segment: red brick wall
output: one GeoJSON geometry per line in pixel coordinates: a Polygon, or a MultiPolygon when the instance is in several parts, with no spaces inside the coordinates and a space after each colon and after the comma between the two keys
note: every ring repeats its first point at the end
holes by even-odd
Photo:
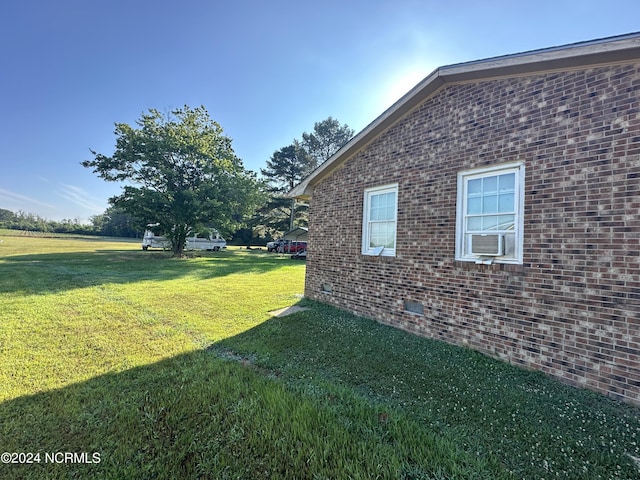
{"type": "Polygon", "coordinates": [[[307,296],[424,336],[468,346],[518,365],[538,369],[569,382],[640,404],[640,65],[616,66],[447,86],[357,154],[316,187],[311,202],[306,287],[307,296]],[[524,265],[482,265],[455,261],[456,183],[458,171],[514,161],[525,161],[524,265]],[[373,257],[361,255],[362,215],[364,188],[398,182],[397,257],[373,257]],[[404,311],[404,301],[422,303],[424,316],[404,311]]]}

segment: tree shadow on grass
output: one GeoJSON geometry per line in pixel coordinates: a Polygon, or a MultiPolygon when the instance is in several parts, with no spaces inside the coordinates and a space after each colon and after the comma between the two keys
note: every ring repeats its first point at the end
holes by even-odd
{"type": "Polygon", "coordinates": [[[31,452],[39,455],[34,463],[24,465],[0,464],[0,478],[197,478],[235,466],[232,458],[219,458],[219,449],[233,441],[228,423],[229,412],[251,394],[246,387],[253,382],[240,367],[223,363],[200,351],[119,373],[108,374],[56,390],[18,398],[0,404],[0,452],[31,452]],[[78,456],[68,459],[59,453],[73,452],[78,456]]]}
{"type": "Polygon", "coordinates": [[[636,455],[634,432],[640,432],[637,409],[622,406],[605,398],[563,385],[539,373],[527,372],[471,351],[418,337],[305,299],[298,304],[310,309],[284,318],[275,318],[210,347],[118,373],[111,373],[59,389],[8,400],[0,405],[0,452],[40,453],[40,463],[26,465],[0,464],[0,478],[313,478],[314,474],[324,478],[511,478],[505,470],[526,469],[517,478],[541,478],[546,476],[543,459],[558,465],[567,451],[573,459],[562,466],[575,469],[563,478],[581,478],[582,464],[603,478],[634,478],[638,471],[626,454],[636,455]],[[68,462],[58,455],[59,463],[46,463],[45,453],[78,453],[68,462]],[[97,452],[101,463],[81,463],[93,460],[97,452]],[[528,461],[534,452],[538,461],[528,461]]]}
{"type": "MultiPolygon", "coordinates": [[[[17,398],[0,404],[0,451],[39,454],[30,464],[0,464],[0,477],[4,479],[78,478],[151,479],[200,478],[313,478],[316,473],[323,478],[341,478],[348,475],[358,478],[398,478],[403,471],[423,472],[425,478],[435,472],[480,472],[479,478],[494,478],[485,463],[456,450],[454,446],[425,432],[416,438],[420,445],[412,445],[402,439],[407,422],[381,420],[377,406],[369,404],[337,403],[336,394],[313,398],[292,390],[276,378],[272,378],[242,362],[223,360],[210,351],[200,350],[120,373],[108,374],[55,390],[17,398]]],[[[445,478],[471,478],[465,475],[451,476],[445,478]]]]}
{"type": "Polygon", "coordinates": [[[640,435],[640,409],[589,391],[567,385],[538,371],[525,370],[469,349],[422,337],[348,313],[343,310],[305,299],[298,303],[309,310],[262,323],[235,336],[222,340],[210,347],[223,355],[245,358],[263,368],[280,370],[283,376],[318,385],[326,382],[347,386],[365,397],[399,409],[441,435],[454,434],[460,446],[481,456],[497,456],[517,478],[544,478],[556,473],[562,478],[640,478],[634,458],[640,458],[640,450],[635,436],[640,435]]]}
{"type": "Polygon", "coordinates": [[[264,273],[290,264],[290,260],[267,252],[257,251],[230,250],[218,252],[202,252],[192,253],[190,258],[178,259],[172,258],[169,252],[146,252],[135,250],[98,250],[91,252],[58,253],[9,256],[0,259],[0,293],[21,292],[28,294],[49,294],[73,289],[112,283],[116,284],[131,283],[153,280],[170,280],[190,276],[197,280],[204,280],[218,278],[237,273],[264,273]]]}

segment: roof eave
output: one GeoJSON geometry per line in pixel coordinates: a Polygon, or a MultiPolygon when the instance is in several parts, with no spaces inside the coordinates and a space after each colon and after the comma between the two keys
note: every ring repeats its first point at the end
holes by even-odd
{"type": "Polygon", "coordinates": [[[640,33],[636,33],[612,38],[581,43],[560,47],[551,48],[458,64],[438,68],[408,92],[348,142],[335,154],[315,170],[287,194],[291,198],[308,201],[311,197],[316,184],[343,165],[350,157],[405,115],[416,108],[445,85],[501,77],[521,76],[556,70],[568,70],[598,65],[619,63],[631,60],[640,60],[640,33]]]}
{"type": "Polygon", "coordinates": [[[440,70],[437,69],[397,101],[382,114],[349,141],[335,154],[322,164],[288,193],[289,197],[301,200],[310,200],[315,184],[321,179],[327,176],[341,166],[344,161],[378,135],[415,107],[409,100],[420,92],[424,97],[429,95],[446,83],[438,79],[440,70]]]}
{"type": "Polygon", "coordinates": [[[567,70],[582,68],[603,64],[614,64],[640,58],[640,33],[636,33],[618,37],[532,51],[441,67],[442,75],[447,79],[447,83],[485,79],[508,76],[517,76],[550,71],[567,70]]]}

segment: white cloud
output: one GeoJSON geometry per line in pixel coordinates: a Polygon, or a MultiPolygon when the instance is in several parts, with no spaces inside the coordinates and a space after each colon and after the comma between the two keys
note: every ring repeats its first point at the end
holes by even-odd
{"type": "Polygon", "coordinates": [[[14,192],[1,188],[0,189],[0,202],[8,204],[8,210],[23,210],[29,212],[33,209],[40,208],[55,209],[55,206],[35,199],[31,197],[14,192]]]}
{"type": "Polygon", "coordinates": [[[95,202],[85,190],[80,187],[67,184],[63,184],[61,188],[57,193],[62,197],[67,200],[85,209],[101,213],[106,207],[95,202]]]}

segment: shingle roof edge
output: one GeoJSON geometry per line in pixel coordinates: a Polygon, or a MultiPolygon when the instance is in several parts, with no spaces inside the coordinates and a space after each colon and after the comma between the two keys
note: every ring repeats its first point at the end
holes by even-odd
{"type": "Polygon", "coordinates": [[[314,185],[338,168],[354,154],[444,86],[448,84],[475,81],[497,77],[522,76],[545,71],[568,70],[602,64],[611,64],[640,59],[640,32],[548,48],[439,67],[414,87],[348,142],[335,154],[315,170],[287,194],[289,197],[307,200],[311,198],[314,185]]]}

